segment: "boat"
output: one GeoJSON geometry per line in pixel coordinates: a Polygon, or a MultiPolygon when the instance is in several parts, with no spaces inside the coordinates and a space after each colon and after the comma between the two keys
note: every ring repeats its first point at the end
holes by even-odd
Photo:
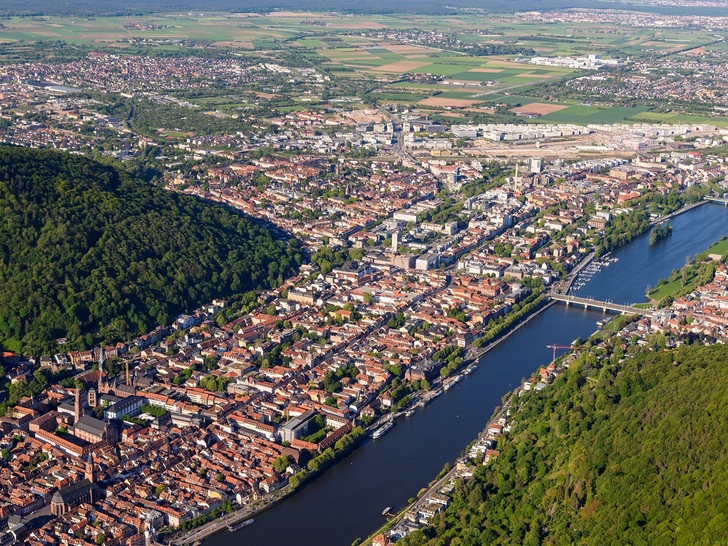
{"type": "Polygon", "coordinates": [[[391,511],[393,507],[389,506],[383,510],[381,515],[384,517],[387,517],[391,511]]]}
{"type": "Polygon", "coordinates": [[[235,525],[228,525],[228,530],[231,532],[235,532],[254,523],[254,518],[249,519],[235,525]]]}
{"type": "Polygon", "coordinates": [[[600,329],[610,323],[613,318],[613,317],[609,316],[611,317],[605,317],[604,319],[597,321],[596,325],[600,329]]]}
{"type": "Polygon", "coordinates": [[[408,417],[412,416],[415,412],[416,411],[416,407],[411,407],[405,411],[405,416],[408,417]]]}
{"type": "Polygon", "coordinates": [[[463,375],[461,374],[459,374],[455,376],[453,380],[453,383],[457,383],[461,381],[463,379],[463,375]]]}
{"type": "Polygon", "coordinates": [[[372,439],[377,439],[384,435],[385,434],[394,427],[394,423],[392,422],[388,422],[374,431],[372,435],[372,439]]]}
{"type": "Polygon", "coordinates": [[[470,375],[471,374],[478,369],[478,368],[477,364],[473,364],[469,366],[468,366],[464,372],[466,375],[470,375]]]}

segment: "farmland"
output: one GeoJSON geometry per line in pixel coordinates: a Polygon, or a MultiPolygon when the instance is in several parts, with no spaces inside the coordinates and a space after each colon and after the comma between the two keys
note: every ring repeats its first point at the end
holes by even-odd
{"type": "MultiPolygon", "coordinates": [[[[536,16],[468,14],[443,17],[423,15],[350,15],[277,11],[266,14],[172,14],[145,16],[68,18],[52,17],[11,17],[0,20],[0,64],[51,55],[57,48],[44,48],[41,44],[64,44],[63,55],[84,55],[87,51],[102,50],[120,53],[150,52],[162,55],[221,55],[268,62],[288,63],[293,57],[302,66],[313,66],[325,72],[333,82],[328,96],[367,94],[367,100],[384,106],[413,108],[425,115],[482,121],[496,115],[498,121],[590,124],[626,122],[691,123],[712,123],[728,126],[728,118],[684,108],[671,112],[661,111],[659,101],[632,103],[602,97],[595,103],[568,89],[565,83],[590,73],[584,69],[522,62],[532,56],[553,57],[599,55],[610,58],[646,59],[678,55],[683,58],[726,54],[726,46],[708,30],[670,28],[647,31],[609,21],[598,25],[583,21],[557,22],[549,20],[546,28],[536,16]]],[[[194,99],[195,104],[227,108],[245,105],[245,101],[213,96],[194,99]]],[[[314,106],[326,103],[313,101],[314,106]]]]}

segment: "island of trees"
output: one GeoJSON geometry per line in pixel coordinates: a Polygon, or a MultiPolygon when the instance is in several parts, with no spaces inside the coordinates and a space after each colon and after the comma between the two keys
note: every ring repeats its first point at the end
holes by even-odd
{"type": "Polygon", "coordinates": [[[668,224],[664,223],[656,226],[652,229],[649,240],[649,245],[652,246],[661,240],[666,238],[672,234],[673,227],[668,224]]]}
{"type": "Polygon", "coordinates": [[[728,349],[724,346],[684,346],[671,351],[643,349],[635,354],[624,354],[619,345],[606,349],[603,341],[586,350],[547,390],[524,392],[516,403],[520,407],[512,413],[513,431],[499,441],[500,456],[491,465],[475,467],[475,477],[456,486],[451,505],[430,525],[397,543],[404,546],[449,544],[455,546],[523,544],[527,545],[716,544],[724,542],[728,528],[728,463],[724,440],[728,430],[728,413],[725,402],[728,349]]]}
{"type": "Polygon", "coordinates": [[[67,338],[70,348],[84,348],[101,341],[128,339],[161,324],[169,324],[178,315],[219,297],[255,303],[255,294],[246,292],[273,287],[292,274],[303,258],[296,241],[279,241],[271,230],[228,208],[162,190],[120,169],[74,155],[52,151],[2,147],[0,151],[0,341],[6,348],[30,354],[53,350],[57,338],[67,338]]]}

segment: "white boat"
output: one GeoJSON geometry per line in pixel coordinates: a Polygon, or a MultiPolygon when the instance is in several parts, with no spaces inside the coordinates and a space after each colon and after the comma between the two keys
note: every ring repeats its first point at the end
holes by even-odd
{"type": "Polygon", "coordinates": [[[234,526],[228,525],[228,530],[231,532],[235,532],[254,523],[254,519],[252,518],[251,518],[235,525],[234,526]]]}
{"type": "Polygon", "coordinates": [[[394,423],[392,422],[388,422],[374,431],[372,435],[372,439],[377,439],[384,435],[385,434],[394,427],[394,423]]]}

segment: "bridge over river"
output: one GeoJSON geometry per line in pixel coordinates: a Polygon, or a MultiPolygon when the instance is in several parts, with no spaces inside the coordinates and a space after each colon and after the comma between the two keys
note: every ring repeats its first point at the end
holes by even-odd
{"type": "Polygon", "coordinates": [[[613,302],[575,296],[566,295],[554,293],[550,293],[549,296],[552,300],[566,303],[567,306],[573,304],[582,305],[586,308],[599,308],[605,311],[609,310],[625,314],[637,314],[652,317],[656,311],[649,309],[643,309],[628,305],[618,304],[613,302]]]}

